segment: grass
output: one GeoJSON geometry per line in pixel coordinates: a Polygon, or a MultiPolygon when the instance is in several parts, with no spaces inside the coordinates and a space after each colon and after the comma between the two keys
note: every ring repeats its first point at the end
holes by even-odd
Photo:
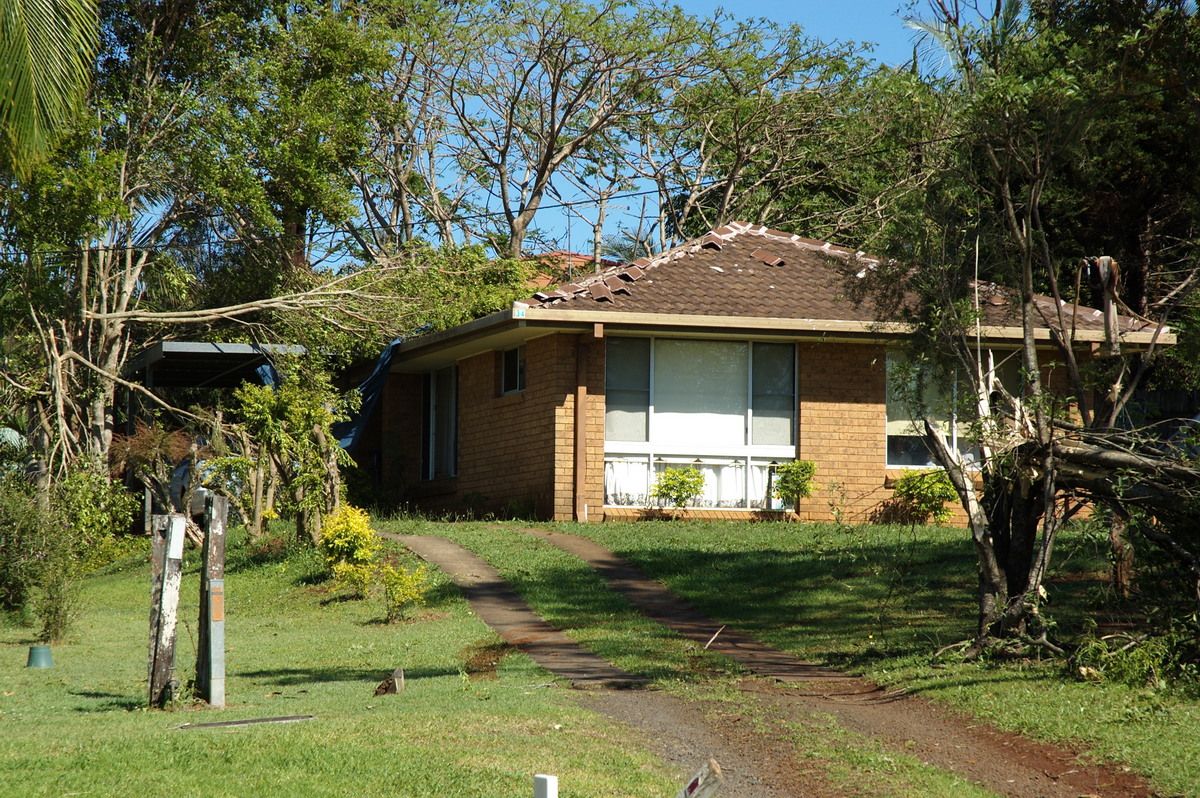
{"type": "MultiPolygon", "coordinates": [[[[382,602],[338,602],[313,578],[320,565],[304,552],[258,562],[232,554],[227,579],[227,710],[146,712],[145,701],[148,576],[144,562],[130,562],[87,581],[86,608],[71,644],[54,647],[54,669],[24,669],[31,630],[10,624],[0,628],[0,795],[96,794],[506,796],[530,794],[533,773],[556,773],[564,796],[666,794],[678,788],[678,777],[599,716],[580,710],[525,656],[514,652],[500,660],[494,679],[469,677],[464,654],[499,642],[471,613],[456,591],[441,584],[416,620],[395,626],[382,623],[382,602]],[[311,714],[313,721],[234,728],[180,730],[185,723],[311,714]],[[374,687],[397,665],[406,668],[407,690],[399,695],[373,697],[374,687]]],[[[186,681],[194,661],[194,625],[197,615],[195,555],[191,553],[185,578],[176,670],[186,681]]]]}
{"type": "MultiPolygon", "coordinates": [[[[228,710],[149,712],[144,707],[148,577],[143,554],[87,580],[85,611],[71,643],[55,647],[53,670],[24,669],[33,629],[0,622],[0,795],[172,792],[188,795],[244,795],[266,791],[312,795],[504,796],[528,794],[533,773],[555,773],[565,796],[674,794],[682,776],[645,753],[649,743],[582,709],[523,654],[500,656],[493,679],[479,663],[505,651],[447,582],[436,584],[429,605],[407,624],[384,624],[382,602],[340,602],[320,580],[321,563],[303,549],[266,555],[233,544],[227,575],[228,710]],[[234,728],[179,730],[187,722],[310,714],[313,721],[234,728]],[[397,665],[405,666],[409,689],[397,696],[372,697],[375,685],[397,665]]],[[[1167,691],[1076,682],[1053,662],[930,664],[930,653],[972,633],[975,558],[963,530],[821,525],[643,522],[630,524],[554,525],[549,528],[585,535],[616,551],[711,615],[805,658],[820,660],[914,691],[1033,737],[1075,742],[1146,774],[1162,794],[1200,795],[1200,705],[1167,691]]],[[[381,523],[379,528],[449,536],[489,559],[547,619],[602,656],[711,711],[744,714],[764,736],[792,745],[798,765],[863,794],[967,796],[974,789],[957,778],[839,728],[821,715],[783,721],[733,686],[742,669],[636,614],[580,561],[509,524],[444,524],[407,520],[381,523]]],[[[1050,611],[1065,630],[1083,625],[1098,588],[1084,577],[1104,564],[1089,538],[1066,535],[1059,548],[1063,567],[1050,579],[1050,611]]],[[[190,552],[184,587],[177,671],[186,682],[195,656],[196,562],[190,552]]]]}
{"type": "MultiPolygon", "coordinates": [[[[832,663],[887,685],[904,685],[914,692],[974,714],[1003,728],[1045,740],[1081,744],[1097,757],[1115,760],[1145,774],[1162,794],[1200,795],[1200,703],[1170,691],[1083,682],[1069,677],[1060,661],[930,663],[933,651],[973,634],[975,557],[966,531],[949,528],[764,524],[710,524],[692,523],[560,525],[555,528],[584,535],[616,551],[717,619],[756,634],[765,641],[803,657],[832,663]]],[[[1051,595],[1047,610],[1065,635],[1087,627],[1104,587],[1085,577],[1105,568],[1102,550],[1087,536],[1067,532],[1059,539],[1059,565],[1046,584],[1051,595]]]]}
{"type": "MultiPolygon", "coordinates": [[[[958,796],[986,794],[954,775],[924,764],[913,757],[885,749],[876,742],[841,729],[826,716],[815,716],[800,723],[773,718],[755,699],[732,688],[733,681],[747,672],[738,664],[711,652],[633,611],[624,598],[609,589],[602,578],[579,559],[519,530],[521,526],[486,523],[433,524],[416,519],[381,522],[379,528],[404,534],[437,534],[454,540],[491,562],[540,615],[577,642],[630,672],[651,678],[659,688],[685,699],[704,702],[713,712],[731,712],[755,719],[760,735],[790,740],[799,768],[826,773],[833,784],[844,784],[856,794],[958,796]]],[[[633,532],[649,530],[644,524],[630,525],[633,532]]],[[[585,524],[570,531],[589,532],[594,528],[585,524]]],[[[664,530],[690,526],[667,524],[664,530]]],[[[568,531],[562,524],[552,528],[568,531]]]]}

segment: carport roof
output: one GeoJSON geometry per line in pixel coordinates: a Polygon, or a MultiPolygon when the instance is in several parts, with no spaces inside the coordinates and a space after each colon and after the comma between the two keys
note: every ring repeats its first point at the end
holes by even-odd
{"type": "Polygon", "coordinates": [[[238,387],[242,382],[262,382],[257,369],[272,362],[280,355],[303,354],[304,347],[288,345],[170,341],[157,343],[133,357],[126,369],[127,377],[141,380],[148,388],[171,387],[199,388],[203,387],[224,388],[238,387]]]}

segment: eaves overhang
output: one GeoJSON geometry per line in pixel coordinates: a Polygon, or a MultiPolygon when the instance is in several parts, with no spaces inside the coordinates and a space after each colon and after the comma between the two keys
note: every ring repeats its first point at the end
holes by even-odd
{"type": "MultiPolygon", "coordinates": [[[[400,346],[392,371],[422,372],[451,365],[463,358],[486,351],[509,349],[537,337],[557,332],[593,335],[626,334],[682,335],[701,338],[771,338],[797,341],[890,344],[912,334],[914,327],[905,323],[850,320],[724,316],[587,310],[527,307],[519,302],[510,308],[456,327],[411,339],[400,346]]],[[[1175,343],[1175,334],[1164,327],[1160,332],[1152,328],[1122,333],[1121,344],[1136,350],[1175,343]]],[[[977,331],[982,344],[1009,347],[1019,346],[1024,335],[1020,326],[983,326],[977,331]]],[[[1077,330],[1074,339],[1077,346],[1088,347],[1106,342],[1101,330],[1077,330]]],[[[1054,345],[1050,329],[1042,327],[1034,331],[1035,341],[1048,347],[1054,345]]]]}

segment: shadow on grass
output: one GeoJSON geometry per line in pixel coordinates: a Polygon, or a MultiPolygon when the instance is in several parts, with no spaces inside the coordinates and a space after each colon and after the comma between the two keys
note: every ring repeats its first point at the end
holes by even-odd
{"type": "MultiPolygon", "coordinates": [[[[244,672],[236,675],[260,680],[262,685],[277,685],[292,686],[296,685],[341,682],[360,682],[376,684],[391,674],[391,670],[376,669],[331,668],[292,668],[268,669],[244,672]]],[[[454,668],[405,668],[405,680],[414,680],[458,675],[459,671],[454,668]]]]}
{"type": "MultiPolygon", "coordinates": [[[[728,624],[774,646],[807,657],[849,666],[881,657],[880,646],[886,647],[888,656],[932,650],[970,634],[974,609],[974,553],[961,541],[922,541],[916,545],[862,544],[851,550],[797,550],[763,549],[740,551],[703,550],[677,542],[670,546],[620,550],[616,552],[652,578],[662,582],[718,624],[728,624]]],[[[553,624],[568,631],[608,626],[628,607],[620,596],[598,587],[594,573],[584,569],[550,567],[513,573],[514,586],[553,624]]],[[[648,641],[612,635],[592,648],[603,658],[614,653],[632,655],[648,641]]]]}
{"type": "Polygon", "coordinates": [[[91,713],[110,712],[115,710],[126,711],[134,711],[144,708],[147,702],[145,697],[136,697],[128,695],[86,690],[67,692],[71,695],[91,699],[108,699],[94,706],[83,706],[74,708],[74,712],[85,713],[91,713]]]}

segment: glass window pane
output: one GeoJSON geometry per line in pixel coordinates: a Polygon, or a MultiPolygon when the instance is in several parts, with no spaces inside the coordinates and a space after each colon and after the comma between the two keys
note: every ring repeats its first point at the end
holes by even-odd
{"type": "Polygon", "coordinates": [[[606,345],[606,397],[605,440],[622,441],[646,441],[648,437],[648,415],[650,396],[650,339],[610,338],[606,345]]]}
{"type": "Polygon", "coordinates": [[[949,440],[951,434],[950,407],[939,385],[926,374],[917,372],[906,373],[904,354],[888,351],[887,356],[887,396],[886,400],[887,464],[901,466],[919,466],[934,465],[935,461],[925,440],[923,416],[927,415],[937,422],[949,440]],[[914,400],[919,406],[909,407],[914,400]]]}
{"type": "Polygon", "coordinates": [[[423,474],[426,479],[439,479],[456,475],[456,413],[457,409],[456,394],[456,368],[450,367],[427,375],[425,405],[426,414],[424,436],[426,450],[423,474]]]}
{"type": "Polygon", "coordinates": [[[746,440],[748,344],[744,342],[725,342],[660,340],[656,342],[654,372],[654,426],[652,438],[656,443],[679,444],[744,445],[746,440]]]}
{"type": "Polygon", "coordinates": [[[619,441],[647,441],[648,401],[649,391],[634,391],[609,389],[606,394],[605,433],[606,440],[619,441]]]}
{"type": "Polygon", "coordinates": [[[794,443],[795,395],[795,350],[792,344],[777,344],[755,343],[753,351],[753,417],[751,443],[757,445],[790,445],[794,443]]]}
{"type": "Polygon", "coordinates": [[[606,346],[606,386],[610,388],[648,390],[650,377],[649,355],[650,349],[650,339],[626,338],[608,338],[606,346]]]}
{"type": "Polygon", "coordinates": [[[503,368],[502,393],[509,393],[525,390],[525,350],[524,345],[513,349],[507,350],[503,353],[503,368]]]}

